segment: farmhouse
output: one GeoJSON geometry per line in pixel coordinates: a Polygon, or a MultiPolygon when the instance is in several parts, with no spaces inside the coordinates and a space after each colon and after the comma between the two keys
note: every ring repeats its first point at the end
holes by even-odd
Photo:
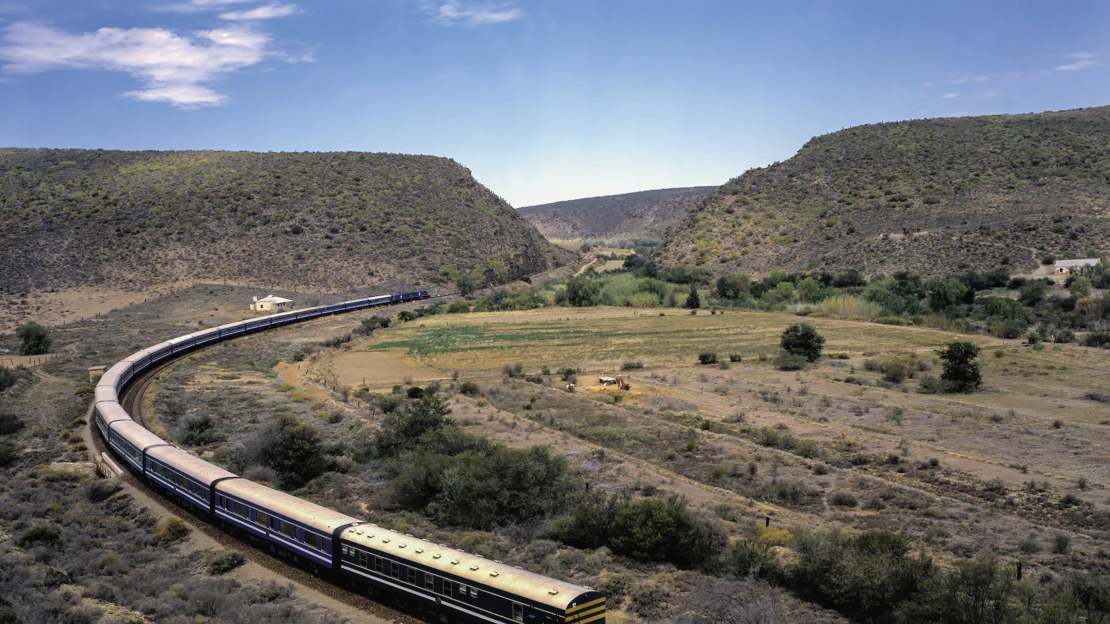
{"type": "Polygon", "coordinates": [[[1097,258],[1093,259],[1083,259],[1061,260],[1056,261],[1055,266],[1056,273],[1071,273],[1083,267],[1094,267],[1101,261],[1097,258]]]}
{"type": "Polygon", "coordinates": [[[253,311],[279,312],[291,308],[293,303],[291,300],[275,296],[272,294],[262,299],[254,297],[250,309],[253,311]]]}

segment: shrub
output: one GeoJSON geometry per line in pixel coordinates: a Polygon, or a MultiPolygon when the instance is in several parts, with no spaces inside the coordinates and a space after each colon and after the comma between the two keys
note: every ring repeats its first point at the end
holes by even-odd
{"type": "Polygon", "coordinates": [[[875,319],[875,322],[881,324],[897,326],[908,326],[914,324],[911,320],[896,316],[883,316],[875,319]]]}
{"type": "Polygon", "coordinates": [[[830,503],[836,506],[849,507],[853,508],[858,506],[858,500],[853,494],[843,491],[837,491],[830,496],[830,503]]]}
{"type": "Polygon", "coordinates": [[[15,445],[8,442],[4,442],[0,441],[0,468],[5,468],[14,464],[19,454],[18,450],[15,445]]]}
{"type": "Polygon", "coordinates": [[[1096,332],[1091,332],[1085,336],[1082,342],[1083,346],[1110,349],[1110,331],[1098,331],[1096,332]]]}
{"type": "Polygon", "coordinates": [[[23,421],[17,416],[13,414],[0,413],[0,435],[9,435],[19,432],[24,426],[23,421]]]}
{"type": "Polygon", "coordinates": [[[60,532],[55,528],[47,526],[37,525],[24,532],[16,541],[17,545],[23,548],[27,548],[41,544],[51,544],[57,542],[60,537],[60,532]]]}
{"type": "Polygon", "coordinates": [[[741,362],[743,357],[739,354],[730,354],[729,357],[729,362],[736,363],[741,362]]]}
{"type": "Polygon", "coordinates": [[[607,546],[617,553],[644,561],[666,561],[682,567],[695,567],[708,564],[724,547],[727,539],[718,520],[697,515],[689,509],[687,499],[675,493],[664,499],[648,498],[634,501],[628,492],[622,492],[611,496],[597,490],[577,495],[571,515],[557,519],[548,530],[552,536],[566,543],[584,548],[607,546]]]}
{"type": "Polygon", "coordinates": [[[467,381],[459,384],[459,393],[470,396],[475,396],[479,394],[480,390],[478,384],[472,381],[467,381]]]}
{"type": "Polygon", "coordinates": [[[406,394],[408,398],[413,399],[418,399],[423,398],[425,393],[423,388],[416,386],[412,386],[407,389],[406,394]]]}
{"type": "Polygon", "coordinates": [[[902,383],[905,379],[907,375],[906,368],[904,364],[898,361],[892,361],[885,364],[883,368],[883,380],[892,383],[902,383]]]}
{"type": "Polygon", "coordinates": [[[626,371],[642,369],[644,365],[642,361],[626,361],[622,363],[621,370],[626,371]]]}
{"type": "Polygon", "coordinates": [[[810,360],[803,355],[790,353],[786,351],[781,351],[775,360],[775,364],[778,369],[784,371],[794,371],[804,369],[810,360]]]}
{"type": "Polygon", "coordinates": [[[1070,537],[1065,534],[1059,533],[1054,536],[1052,547],[1052,552],[1055,554],[1067,554],[1070,544],[1070,537]]]}
{"type": "Polygon", "coordinates": [[[96,502],[100,502],[110,497],[123,488],[117,480],[102,479],[90,482],[87,487],[87,495],[90,501],[96,502]]]}
{"type": "Polygon", "coordinates": [[[152,537],[152,541],[157,545],[165,545],[182,540],[188,537],[190,531],[183,521],[175,517],[170,517],[164,521],[155,532],[152,537]]]}
{"type": "Polygon", "coordinates": [[[16,329],[16,336],[22,341],[19,350],[20,356],[36,355],[40,355],[48,353],[52,344],[52,340],[45,328],[41,325],[33,321],[29,321],[16,329]]]}
{"type": "Polygon", "coordinates": [[[739,578],[766,578],[778,575],[778,564],[770,543],[761,539],[755,539],[741,538],[732,543],[722,554],[717,565],[718,572],[724,575],[739,578]]]}
{"type": "Polygon", "coordinates": [[[213,555],[209,561],[207,568],[207,572],[211,575],[216,576],[225,574],[241,566],[245,563],[246,559],[240,552],[232,550],[223,550],[213,555]]]}
{"type": "Polygon", "coordinates": [[[472,307],[465,301],[459,300],[453,302],[448,306],[447,311],[450,314],[470,313],[472,307]]]}
{"type": "Polygon", "coordinates": [[[632,575],[627,573],[615,573],[607,577],[603,586],[603,590],[606,595],[611,598],[617,598],[625,595],[634,583],[636,578],[632,575]]]}
{"type": "Polygon", "coordinates": [[[178,439],[182,444],[190,446],[200,446],[214,443],[222,440],[223,436],[216,432],[216,424],[213,418],[207,413],[191,412],[182,417],[179,427],[178,439]]]}
{"type": "MultiPolygon", "coordinates": [[[[18,380],[17,375],[12,370],[5,366],[0,366],[0,392],[5,391],[15,385],[18,380]]],[[[1,418],[4,415],[0,415],[1,418]]]]}
{"type": "Polygon", "coordinates": [[[471,276],[463,274],[456,281],[456,285],[461,296],[467,297],[474,293],[477,287],[475,280],[471,276]]]}
{"type": "Polygon", "coordinates": [[[780,345],[784,352],[804,357],[808,362],[815,362],[820,356],[825,340],[816,330],[813,325],[806,323],[797,323],[789,326],[784,331],[781,338],[780,345]]]}
{"type": "Polygon", "coordinates": [[[698,357],[699,363],[703,365],[712,365],[718,363],[718,356],[716,352],[702,352],[698,357]]]}
{"type": "Polygon", "coordinates": [[[911,599],[929,576],[932,561],[923,556],[915,558],[909,556],[909,542],[903,536],[887,531],[871,530],[852,535],[838,528],[820,532],[802,532],[795,537],[796,562],[787,570],[791,585],[804,596],[840,612],[856,620],[868,622],[887,621],[887,617],[896,612],[903,603],[911,599]]]}

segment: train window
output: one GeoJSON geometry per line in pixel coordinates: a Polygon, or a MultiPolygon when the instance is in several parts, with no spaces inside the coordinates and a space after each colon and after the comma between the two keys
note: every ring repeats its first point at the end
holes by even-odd
{"type": "Polygon", "coordinates": [[[368,560],[368,556],[366,552],[361,552],[361,550],[358,554],[359,560],[359,565],[364,568],[369,568],[368,560]]]}
{"type": "Polygon", "coordinates": [[[331,552],[331,540],[327,538],[321,538],[321,549],[325,552],[331,552]]]}
{"type": "Polygon", "coordinates": [[[416,570],[412,568],[408,568],[407,575],[408,583],[415,585],[417,581],[416,570]]]}
{"type": "Polygon", "coordinates": [[[430,591],[434,591],[434,586],[435,576],[426,572],[424,575],[424,583],[426,588],[430,591]]]}
{"type": "Polygon", "coordinates": [[[513,603],[513,620],[519,622],[523,622],[523,605],[518,603],[513,603]]]}
{"type": "Polygon", "coordinates": [[[236,502],[234,505],[234,513],[243,517],[247,517],[247,508],[243,504],[236,502]]]}
{"type": "Polygon", "coordinates": [[[290,535],[292,530],[292,526],[287,522],[283,521],[279,521],[279,530],[282,534],[286,535],[290,535]]]}
{"type": "Polygon", "coordinates": [[[383,572],[383,559],[379,557],[377,557],[375,561],[375,570],[378,572],[383,572]]]}
{"type": "Polygon", "coordinates": [[[458,586],[458,592],[459,596],[464,598],[467,596],[468,588],[465,584],[460,583],[458,586]]]}
{"type": "Polygon", "coordinates": [[[264,512],[260,511],[256,511],[256,515],[255,520],[256,523],[261,525],[266,526],[268,522],[268,515],[264,512]]]}
{"type": "Polygon", "coordinates": [[[391,568],[390,575],[394,578],[399,578],[399,566],[396,562],[391,562],[391,568]]]}
{"type": "Polygon", "coordinates": [[[301,541],[306,544],[310,546],[316,546],[316,535],[313,533],[304,530],[301,541]]]}
{"type": "Polygon", "coordinates": [[[452,581],[444,579],[442,585],[442,589],[441,593],[445,596],[452,596],[452,581]]]}
{"type": "Polygon", "coordinates": [[[470,587],[470,594],[471,598],[478,598],[478,590],[474,587],[470,587]]]}

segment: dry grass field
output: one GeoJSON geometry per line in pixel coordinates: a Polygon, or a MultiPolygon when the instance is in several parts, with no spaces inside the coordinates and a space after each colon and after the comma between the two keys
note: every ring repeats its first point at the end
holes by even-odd
{"type": "MultiPolygon", "coordinates": [[[[1110,396],[1109,352],[1070,345],[1050,346],[1038,351],[1013,342],[934,330],[819,318],[808,318],[827,339],[824,357],[806,371],[781,372],[772,363],[781,331],[800,317],[747,311],[692,315],[672,310],[648,313],[623,308],[549,309],[531,311],[422,317],[331,348],[311,347],[328,338],[347,334],[358,319],[339,317],[241,340],[174,368],[179,376],[170,396],[194,406],[201,394],[220,414],[224,437],[209,450],[243,441],[260,421],[249,413],[290,412],[308,421],[336,443],[361,439],[375,431],[383,416],[372,401],[398,385],[438,383],[449,398],[453,418],[467,430],[514,447],[545,445],[569,458],[573,467],[597,488],[682,493],[697,507],[717,515],[736,537],[764,533],[758,527],[771,517],[770,539],[786,544],[799,529],[831,527],[901,531],[942,564],[985,553],[1022,563],[1039,579],[1075,570],[1104,571],[1109,564],[1110,463],[1103,458],[1110,439],[1110,409],[1096,398],[1110,396]],[[934,349],[954,339],[970,339],[982,345],[983,391],[974,394],[942,395],[917,393],[920,377],[941,372],[934,349]],[[900,384],[883,383],[877,364],[891,358],[912,364],[913,376],[900,384]],[[597,377],[621,374],[632,383],[630,392],[598,385],[597,377]],[[698,353],[714,350],[725,365],[699,366],[698,353]],[[578,369],[575,391],[568,393],[560,369],[578,369]],[[481,391],[474,397],[455,393],[463,380],[477,383],[481,391]],[[282,360],[273,370],[257,365],[275,358],[282,360]],[[644,367],[621,372],[625,362],[640,362],[644,367]]],[[[444,529],[392,505],[381,484],[365,478],[309,488],[303,495],[448,543],[465,544],[474,534],[444,529]]],[[[673,568],[624,563],[593,570],[572,566],[553,574],[596,585],[617,569],[646,583],[673,568]]],[[[807,614],[793,621],[821,621],[828,617],[778,596],[807,614]]],[[[625,602],[626,618],[636,618],[634,605],[625,602]]],[[[686,595],[679,582],[671,600],[686,595]]],[[[503,552],[507,561],[523,555],[503,552]]]]}
{"type": "MultiPolygon", "coordinates": [[[[588,484],[607,491],[630,488],[644,494],[682,493],[696,509],[719,517],[733,539],[752,535],[772,543],[789,559],[792,536],[807,528],[889,529],[901,532],[942,565],[984,553],[1023,563],[1035,579],[1081,570],[1104,573],[1110,563],[1108,543],[1110,408],[1094,399],[1110,395],[1110,353],[1069,344],[1038,350],[995,339],[934,330],[809,317],[826,339],[825,356],[806,371],[781,372],[772,365],[780,333],[798,316],[732,310],[719,314],[598,307],[431,316],[323,346],[357,328],[360,315],[333,317],[232,341],[192,355],[163,373],[147,398],[147,417],[176,437],[187,414],[210,414],[216,424],[213,437],[191,449],[222,462],[250,443],[273,414],[291,414],[319,431],[328,447],[364,449],[384,418],[379,399],[393,396],[394,386],[437,384],[464,430],[518,448],[544,444],[565,457],[588,484]],[[920,377],[941,372],[933,350],[953,339],[970,339],[982,344],[983,391],[962,396],[917,393],[920,377]],[[901,384],[883,383],[877,365],[891,358],[911,363],[914,376],[901,384]],[[621,374],[632,383],[630,392],[598,385],[597,377],[621,374]],[[725,365],[699,366],[698,353],[714,350],[725,365]],[[569,392],[559,372],[577,368],[575,392],[569,392]],[[478,384],[477,394],[458,393],[465,380],[478,384]]],[[[612,600],[614,622],[659,619],[668,611],[651,611],[641,600],[659,590],[667,609],[689,608],[708,578],[703,573],[612,557],[606,550],[563,549],[537,556],[535,527],[485,533],[442,527],[395,504],[374,460],[334,456],[326,473],[297,494],[388,526],[589,585],[602,586],[616,574],[635,579],[628,597],[612,600]]],[[[772,587],[743,587],[793,623],[843,620],[772,587]]],[[[223,316],[224,298],[181,300],[156,323],[175,332],[191,313],[223,316]]],[[[123,319],[129,328],[155,315],[141,305],[123,319]]],[[[157,337],[143,331],[126,339],[138,346],[157,337]]]]}

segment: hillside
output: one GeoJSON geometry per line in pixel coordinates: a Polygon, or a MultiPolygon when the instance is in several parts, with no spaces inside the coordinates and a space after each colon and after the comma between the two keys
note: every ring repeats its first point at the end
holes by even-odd
{"type": "Polygon", "coordinates": [[[561,254],[502,200],[473,179],[469,170],[448,158],[364,153],[136,152],[111,151],[3,149],[0,156],[0,288],[15,291],[88,285],[137,287],[177,280],[204,278],[268,284],[299,289],[347,289],[391,279],[427,281],[454,271],[482,274],[487,282],[498,282],[550,268],[561,254]]]}
{"type": "Polygon", "coordinates": [[[692,187],[648,191],[565,201],[521,208],[517,210],[547,238],[568,240],[592,238],[625,239],[640,237],[662,238],[683,219],[702,197],[713,191],[715,187],[692,187]]]}
{"type": "Polygon", "coordinates": [[[738,271],[762,276],[775,269],[790,272],[806,270],[836,271],[856,267],[871,275],[905,269],[927,274],[1007,266],[1014,272],[1033,270],[1044,255],[1088,254],[1091,247],[1106,252],[1110,247],[1110,106],[1050,113],[924,120],[860,126],[812,139],[792,159],[748,172],[727,183],[702,201],[660,251],[665,264],[699,264],[716,275],[738,271]]]}

